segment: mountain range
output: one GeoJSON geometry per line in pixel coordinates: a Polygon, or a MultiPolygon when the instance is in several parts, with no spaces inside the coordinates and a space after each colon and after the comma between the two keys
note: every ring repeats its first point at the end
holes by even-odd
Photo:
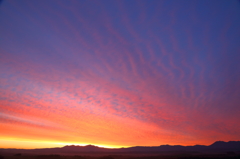
{"type": "Polygon", "coordinates": [[[50,154],[59,154],[63,153],[65,154],[92,153],[151,153],[172,152],[226,152],[230,151],[235,152],[240,152],[240,141],[232,141],[226,142],[222,141],[218,141],[208,146],[202,145],[189,146],[173,145],[165,145],[148,147],[144,146],[138,146],[126,148],[104,148],[92,145],[82,146],[69,145],[59,148],[55,148],[33,149],[0,149],[0,153],[29,153],[50,154]]]}

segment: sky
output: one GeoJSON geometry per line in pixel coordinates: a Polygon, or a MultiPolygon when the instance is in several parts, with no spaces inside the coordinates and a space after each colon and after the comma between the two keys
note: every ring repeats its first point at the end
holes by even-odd
{"type": "Polygon", "coordinates": [[[0,5],[0,148],[27,148],[60,147],[66,145],[85,145],[90,144],[107,147],[116,147],[174,145],[209,145],[216,141],[233,141],[240,140],[240,31],[240,2],[235,0],[102,0],[3,0],[0,5]]]}

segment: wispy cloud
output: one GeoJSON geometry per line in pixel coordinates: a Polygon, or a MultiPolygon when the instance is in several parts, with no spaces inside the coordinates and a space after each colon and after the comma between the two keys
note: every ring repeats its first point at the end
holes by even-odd
{"type": "Polygon", "coordinates": [[[240,129],[236,127],[239,121],[239,73],[240,68],[239,61],[239,11],[234,2],[219,2],[193,1],[189,2],[175,1],[143,1],[33,1],[5,1],[1,6],[0,20],[1,24],[0,71],[0,105],[1,129],[0,136],[38,139],[53,139],[56,141],[103,144],[130,146],[134,145],[189,144],[208,144],[216,140],[239,140],[240,129]]]}

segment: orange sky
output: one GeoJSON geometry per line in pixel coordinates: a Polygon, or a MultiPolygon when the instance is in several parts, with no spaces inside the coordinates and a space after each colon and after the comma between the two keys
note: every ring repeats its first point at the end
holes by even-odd
{"type": "Polygon", "coordinates": [[[0,6],[0,129],[0,148],[29,148],[60,147],[73,144],[84,145],[90,144],[108,147],[157,146],[166,144],[175,145],[191,145],[200,144],[209,145],[216,141],[240,140],[240,116],[240,71],[239,43],[240,39],[240,13],[238,1],[200,1],[194,0],[190,2],[178,0],[146,1],[142,0],[124,1],[76,1],[72,0],[66,1],[57,0],[47,1],[29,1],[3,0],[0,6]]]}

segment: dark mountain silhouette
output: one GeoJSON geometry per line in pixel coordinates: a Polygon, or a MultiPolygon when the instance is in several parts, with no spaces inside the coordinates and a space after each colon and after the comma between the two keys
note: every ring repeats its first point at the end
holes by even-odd
{"type": "Polygon", "coordinates": [[[209,146],[210,149],[215,150],[224,150],[226,149],[231,150],[240,151],[240,141],[232,141],[226,142],[222,141],[218,141],[209,146]]]}
{"type": "Polygon", "coordinates": [[[105,148],[104,148],[92,145],[82,146],[68,145],[63,147],[60,149],[66,151],[71,151],[86,152],[101,152],[108,151],[111,149],[105,148]]]}
{"type": "Polygon", "coordinates": [[[232,141],[226,142],[222,141],[218,141],[208,146],[202,145],[189,146],[173,145],[168,145],[154,146],[150,147],[140,146],[125,148],[105,148],[99,147],[92,145],[82,146],[68,145],[61,148],[56,148],[36,149],[32,149],[28,150],[24,149],[0,149],[0,153],[8,152],[9,153],[28,153],[49,154],[66,154],[93,153],[145,153],[151,153],[172,152],[208,152],[206,153],[213,152],[225,152],[225,153],[230,151],[232,152],[236,152],[240,153],[240,141],[232,141]]]}

